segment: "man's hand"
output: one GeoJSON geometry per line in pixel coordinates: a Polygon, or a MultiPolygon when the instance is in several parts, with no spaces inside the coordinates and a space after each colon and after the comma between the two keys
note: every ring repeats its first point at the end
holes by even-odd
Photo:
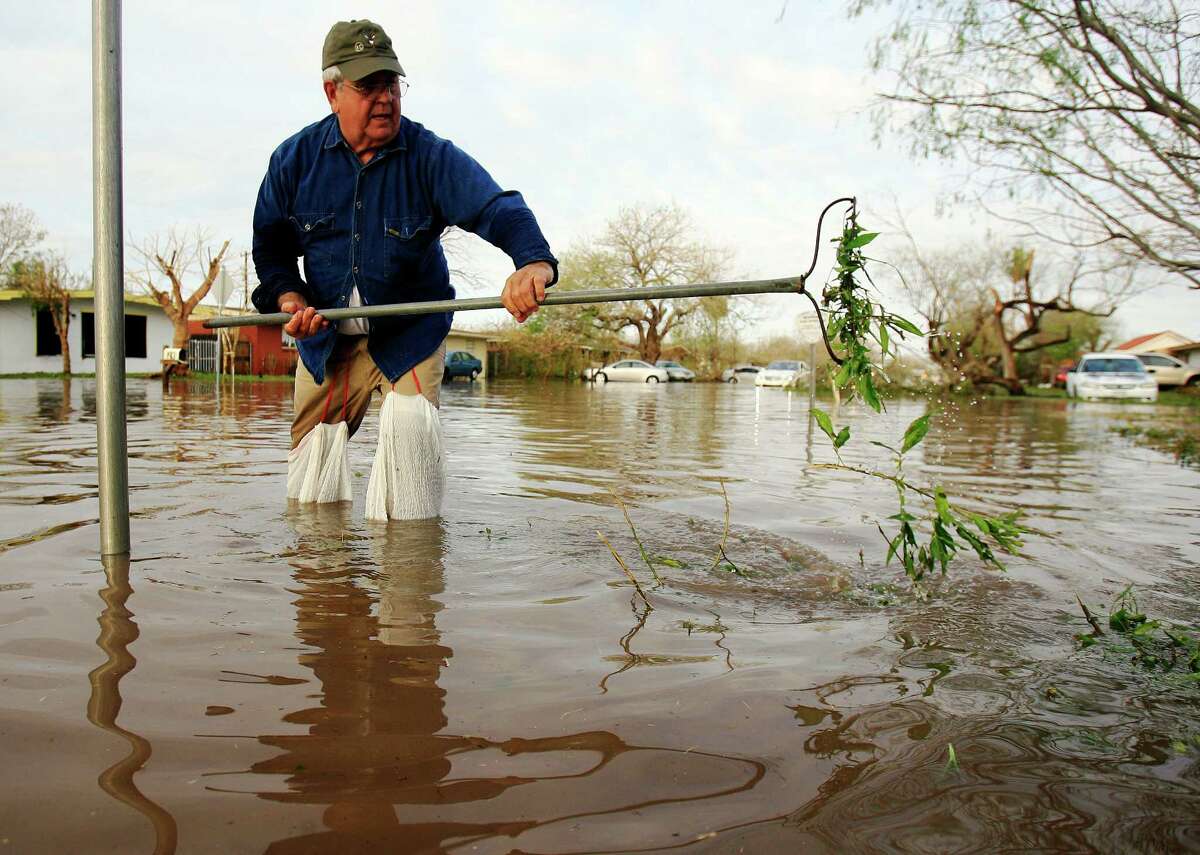
{"type": "Polygon", "coordinates": [[[329,326],[329,322],[314,309],[308,305],[304,296],[297,292],[285,292],[279,296],[278,301],[280,311],[292,314],[292,318],[283,328],[289,335],[298,340],[310,337],[324,330],[329,326]]]}
{"type": "Polygon", "coordinates": [[[522,323],[538,311],[538,306],[545,297],[546,286],[554,279],[554,270],[548,262],[538,261],[529,264],[515,271],[506,281],[501,296],[502,303],[517,322],[522,323]]]}

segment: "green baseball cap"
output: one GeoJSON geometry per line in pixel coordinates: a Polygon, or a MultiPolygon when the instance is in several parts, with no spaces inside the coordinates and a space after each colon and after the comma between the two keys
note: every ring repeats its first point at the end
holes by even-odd
{"type": "Polygon", "coordinates": [[[377,71],[387,70],[403,76],[404,72],[392,46],[392,42],[380,25],[368,20],[338,21],[330,30],[325,39],[322,52],[322,71],[333,65],[338,65],[344,78],[350,81],[358,81],[377,71]]]}

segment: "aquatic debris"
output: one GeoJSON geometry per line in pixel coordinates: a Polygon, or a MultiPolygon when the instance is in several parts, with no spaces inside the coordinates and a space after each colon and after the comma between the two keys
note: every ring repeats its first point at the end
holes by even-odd
{"type": "Polygon", "coordinates": [[[598,530],[596,530],[597,537],[604,543],[622,570],[633,585],[648,609],[653,610],[652,606],[636,577],[605,536],[598,530]]]}
{"type": "MultiPolygon", "coordinates": [[[[1148,670],[1167,672],[1181,670],[1200,677],[1200,637],[1178,626],[1168,626],[1164,620],[1149,618],[1139,605],[1131,583],[1115,597],[1108,614],[1108,627],[1117,637],[1132,646],[1131,663],[1148,670]]],[[[1104,633],[1086,606],[1080,601],[1081,606],[1093,629],[1092,634],[1080,634],[1075,636],[1081,650],[1093,646],[1104,633]]]]}
{"type": "Polygon", "coordinates": [[[642,542],[625,504],[617,493],[610,488],[609,491],[620,508],[629,526],[642,558],[652,575],[656,584],[661,585],[663,580],[654,567],[648,552],[642,542]]]}

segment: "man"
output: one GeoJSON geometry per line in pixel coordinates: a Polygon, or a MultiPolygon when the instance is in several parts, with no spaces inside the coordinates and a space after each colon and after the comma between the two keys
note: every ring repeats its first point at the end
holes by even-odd
{"type": "Polygon", "coordinates": [[[273,154],[257,200],[254,218],[253,258],[260,284],[251,297],[259,312],[289,312],[294,316],[283,329],[296,339],[302,363],[297,367],[292,448],[318,423],[345,420],[351,435],[359,427],[375,389],[423,395],[437,407],[451,314],[344,320],[335,326],[319,314],[325,308],[454,298],[440,236],[450,224],[472,231],[509,254],[516,269],[504,284],[501,301],[519,323],[531,316],[557,277],[557,262],[521,194],[502,190],[480,165],[448,141],[401,115],[401,97],[408,86],[390,38],[378,24],[365,20],[337,22],[326,36],[322,54],[323,86],[332,114],[284,141],[273,154]],[[304,259],[304,278],[299,277],[297,257],[304,259]]]}

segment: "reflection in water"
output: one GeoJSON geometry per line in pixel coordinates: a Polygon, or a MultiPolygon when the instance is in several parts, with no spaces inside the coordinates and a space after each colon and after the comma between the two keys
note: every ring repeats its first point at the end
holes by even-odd
{"type": "Polygon", "coordinates": [[[39,421],[43,426],[66,423],[70,418],[72,413],[71,400],[71,380],[70,376],[63,376],[58,383],[51,381],[38,381],[36,388],[36,409],[39,421]]]}
{"type": "Polygon", "coordinates": [[[445,531],[441,520],[372,526],[366,556],[357,551],[347,506],[291,506],[288,518],[301,537],[292,568],[301,588],[295,601],[297,634],[309,649],[298,658],[321,681],[320,705],[287,714],[284,721],[309,727],[302,735],[263,735],[258,740],[282,752],[250,767],[254,773],[282,778],[285,788],[258,791],[259,797],[281,802],[326,805],[323,818],[327,831],[278,840],[267,849],[274,853],[445,851],[496,837],[510,837],[558,823],[638,811],[654,806],[717,798],[753,788],[765,774],[765,766],[754,761],[702,752],[632,745],[610,732],[590,731],[548,737],[495,740],[446,733],[445,692],[437,682],[454,651],[443,643],[435,618],[443,608],[445,531]],[[672,762],[680,766],[683,778],[696,763],[720,771],[703,792],[658,781],[635,786],[621,783],[630,771],[672,762]],[[618,795],[611,807],[596,807],[595,789],[579,800],[561,797],[565,781],[589,779],[611,769],[593,788],[618,795]],[[525,803],[463,812],[460,805],[495,802],[511,791],[548,783],[556,791],[537,790],[525,803]],[[646,757],[631,767],[610,768],[619,757],[646,757]]]}
{"type": "MultiPolygon", "coordinates": [[[[835,458],[800,398],[744,386],[453,384],[444,409],[455,499],[444,524],[378,528],[344,507],[280,514],[290,386],[241,384],[219,406],[212,382],[144,383],[150,411],[130,428],[131,481],[140,516],[140,552],[154,558],[155,642],[173,652],[150,703],[133,708],[148,663],[118,684],[137,632],[124,568],[109,566],[98,667],[83,742],[65,739],[63,723],[83,706],[69,681],[98,664],[76,557],[95,548],[94,381],[0,381],[0,726],[11,780],[0,835],[13,851],[146,851],[152,826],[161,852],[175,840],[171,815],[145,798],[135,781],[179,819],[179,851],[1200,851],[1200,738],[1194,680],[1129,667],[1129,653],[1102,645],[1079,651],[1071,636],[1087,629],[1074,596],[1103,608],[1131,580],[1152,617],[1196,625],[1200,475],[1115,436],[1112,429],[1137,413],[1172,428],[1196,416],[1185,408],[995,401],[944,401],[925,442],[905,458],[915,480],[943,484],[975,509],[1023,508],[1037,533],[1006,575],[967,560],[926,601],[883,565],[874,523],[896,510],[889,485],[816,468],[835,458]],[[637,555],[610,490],[627,500],[646,547],[677,562],[644,623],[608,554],[590,535],[598,526],[625,554],[637,555]],[[723,482],[732,504],[727,554],[746,575],[711,569],[723,534],[723,482]]],[[[885,464],[870,440],[893,444],[926,400],[894,400],[880,417],[845,403],[834,421],[853,425],[848,463],[885,464]]],[[[352,446],[352,464],[366,475],[370,441],[352,446]]]]}
{"type": "Polygon", "coordinates": [[[139,629],[125,603],[133,592],[129,582],[129,556],[105,556],[103,560],[107,584],[100,594],[106,605],[98,620],[101,630],[96,644],[108,655],[108,660],[88,674],[92,688],[87,709],[87,719],[99,728],[121,736],[130,746],[129,754],[102,772],[98,780],[100,787],[113,798],[134,808],[149,819],[155,830],[155,855],[176,852],[177,830],[175,821],[168,811],[142,794],[132,779],[151,757],[150,741],[116,724],[123,703],[119,688],[120,679],[135,668],[136,660],[127,647],[138,638],[139,629]]]}

